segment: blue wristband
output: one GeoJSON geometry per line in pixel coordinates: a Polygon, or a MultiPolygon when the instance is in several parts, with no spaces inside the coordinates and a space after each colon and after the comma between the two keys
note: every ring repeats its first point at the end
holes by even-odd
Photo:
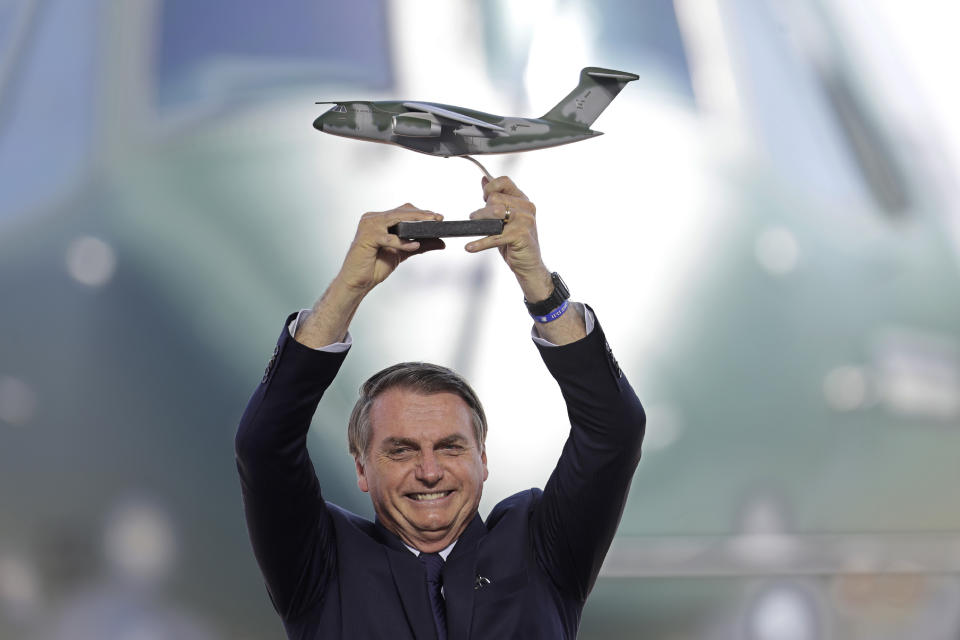
{"type": "Polygon", "coordinates": [[[543,324],[551,322],[562,316],[568,308],[568,301],[564,300],[561,305],[547,314],[542,316],[531,316],[535,321],[543,324]]]}

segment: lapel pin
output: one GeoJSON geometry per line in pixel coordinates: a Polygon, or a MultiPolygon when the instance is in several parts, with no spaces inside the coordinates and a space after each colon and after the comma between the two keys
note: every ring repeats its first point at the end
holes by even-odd
{"type": "Polygon", "coordinates": [[[485,586],[490,584],[492,582],[488,578],[478,575],[476,577],[474,588],[476,590],[478,590],[485,586]]]}

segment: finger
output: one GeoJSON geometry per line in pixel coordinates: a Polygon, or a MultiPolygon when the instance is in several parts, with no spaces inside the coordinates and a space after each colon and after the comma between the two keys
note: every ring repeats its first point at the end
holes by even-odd
{"type": "Polygon", "coordinates": [[[494,193],[501,193],[522,198],[526,198],[523,192],[519,190],[510,178],[506,176],[502,176],[486,183],[483,187],[485,201],[494,193]]]}
{"type": "MultiPolygon", "coordinates": [[[[440,238],[434,238],[430,239],[425,239],[416,250],[398,253],[399,263],[404,261],[412,256],[422,254],[430,251],[444,249],[446,244],[440,238]]],[[[387,249],[387,251],[394,251],[391,249],[387,249]]]]}
{"type": "Polygon", "coordinates": [[[419,207],[409,202],[405,203],[397,206],[388,211],[413,211],[432,212],[428,210],[419,207]]]}
{"type": "Polygon", "coordinates": [[[382,213],[384,218],[395,221],[428,220],[440,220],[444,217],[441,214],[428,210],[419,209],[411,205],[409,206],[405,205],[382,213]]]}
{"type": "Polygon", "coordinates": [[[502,234],[488,236],[475,241],[465,244],[465,250],[471,253],[475,253],[496,247],[500,247],[509,244],[510,241],[502,234]]]}
{"type": "Polygon", "coordinates": [[[469,219],[473,220],[480,219],[504,218],[506,208],[502,206],[488,205],[473,212],[469,215],[469,219]]]}
{"type": "Polygon", "coordinates": [[[373,211],[364,214],[360,219],[359,228],[363,229],[380,228],[385,228],[398,222],[418,220],[443,220],[443,216],[438,213],[416,209],[405,211],[401,209],[392,209],[388,211],[373,211]]]}
{"type": "Polygon", "coordinates": [[[383,218],[400,215],[405,216],[411,216],[406,219],[435,219],[442,218],[442,215],[433,211],[419,208],[409,203],[406,203],[395,208],[383,211],[373,211],[365,213],[360,219],[365,220],[383,218]]]}
{"type": "Polygon", "coordinates": [[[405,252],[417,252],[421,247],[421,242],[414,240],[406,241],[393,234],[383,233],[377,239],[375,244],[378,249],[390,249],[405,252]]]}
{"type": "Polygon", "coordinates": [[[514,196],[507,195],[500,193],[493,193],[487,201],[487,206],[497,206],[504,210],[509,209],[513,212],[523,212],[532,215],[536,215],[536,208],[534,204],[527,199],[514,196]]]}
{"type": "Polygon", "coordinates": [[[443,219],[442,215],[431,211],[421,210],[413,210],[405,211],[398,209],[394,210],[365,214],[360,223],[357,234],[358,237],[372,237],[377,238],[386,232],[388,228],[400,222],[415,221],[439,221],[443,219]]]}

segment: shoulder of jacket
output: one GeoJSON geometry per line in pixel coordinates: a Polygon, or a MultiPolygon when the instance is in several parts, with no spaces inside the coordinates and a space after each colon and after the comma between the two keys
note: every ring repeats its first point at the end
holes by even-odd
{"type": "Polygon", "coordinates": [[[348,526],[372,536],[377,526],[371,521],[330,502],[325,503],[336,525],[341,526],[348,526]]]}
{"type": "Polygon", "coordinates": [[[526,518],[529,511],[533,509],[539,501],[542,495],[542,489],[532,488],[514,494],[499,502],[491,511],[485,522],[488,530],[492,529],[505,519],[526,518]]]}

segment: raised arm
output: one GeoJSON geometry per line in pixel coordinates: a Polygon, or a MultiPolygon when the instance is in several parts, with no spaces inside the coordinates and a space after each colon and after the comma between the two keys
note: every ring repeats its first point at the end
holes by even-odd
{"type": "MultiPolygon", "coordinates": [[[[516,186],[510,178],[503,176],[490,181],[483,177],[483,189],[486,206],[472,213],[470,219],[493,218],[507,219],[502,234],[487,237],[468,243],[464,249],[473,253],[496,247],[516,278],[526,301],[539,302],[548,298],[554,289],[551,273],[544,264],[541,255],[536,224],[536,207],[516,186]]],[[[556,345],[563,345],[581,339],[586,335],[584,319],[576,307],[570,307],[561,317],[549,323],[538,323],[536,327],[539,336],[556,345]]]]}
{"type": "MultiPolygon", "coordinates": [[[[599,324],[595,324],[588,336],[580,305],[572,305],[556,320],[535,323],[537,334],[555,346],[538,346],[551,374],[557,380],[567,406],[571,430],[560,459],[545,488],[533,516],[531,530],[538,561],[565,596],[583,601],[591,590],[619,522],[639,456],[646,418],[637,397],[614,359],[599,324]]],[[[542,262],[536,228],[536,208],[508,177],[483,182],[486,206],[470,216],[477,218],[510,216],[503,233],[469,243],[466,250],[474,252],[497,247],[513,272],[528,303],[548,299],[554,287],[550,272],[542,262]]]]}
{"type": "Polygon", "coordinates": [[[254,551],[276,610],[285,619],[291,618],[320,598],[336,566],[331,522],[306,445],[307,432],[320,399],[338,371],[346,353],[326,351],[322,348],[344,340],[352,317],[366,294],[391,274],[401,262],[412,255],[443,247],[443,241],[403,242],[385,230],[398,221],[440,219],[439,215],[407,204],[389,211],[364,214],[339,272],[310,311],[300,315],[294,340],[285,326],[264,377],[249,402],[238,429],[235,445],[248,528],[254,551]]]}
{"type": "Polygon", "coordinates": [[[558,348],[538,346],[544,361],[559,385],[565,402],[570,423],[570,431],[558,463],[546,485],[532,521],[533,541],[544,566],[561,592],[582,602],[590,592],[618,527],[633,476],[640,458],[640,449],[645,427],[645,414],[632,388],[613,357],[601,327],[598,322],[586,339],[558,348]]]}
{"type": "Polygon", "coordinates": [[[443,240],[404,241],[387,231],[388,227],[401,221],[442,220],[442,215],[433,212],[419,209],[408,203],[388,211],[366,213],[362,218],[341,269],[321,298],[317,300],[310,312],[301,316],[296,335],[297,341],[312,348],[318,348],[343,340],[353,316],[365,296],[392,273],[400,263],[411,256],[444,247],[443,240]]]}

